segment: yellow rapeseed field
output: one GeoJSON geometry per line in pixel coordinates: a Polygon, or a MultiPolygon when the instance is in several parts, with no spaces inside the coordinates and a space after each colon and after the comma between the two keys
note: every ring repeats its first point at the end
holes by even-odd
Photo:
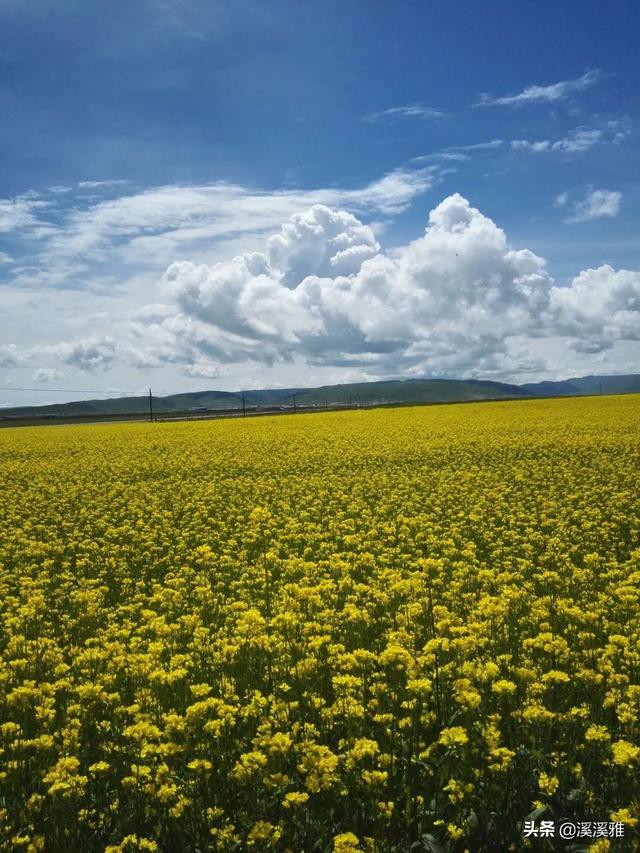
{"type": "Polygon", "coordinates": [[[202,422],[32,428],[0,431],[0,849],[6,851],[336,851],[454,851],[553,850],[559,839],[524,838],[524,821],[617,822],[625,838],[579,837],[568,850],[635,850],[640,814],[640,396],[411,408],[202,422]]]}

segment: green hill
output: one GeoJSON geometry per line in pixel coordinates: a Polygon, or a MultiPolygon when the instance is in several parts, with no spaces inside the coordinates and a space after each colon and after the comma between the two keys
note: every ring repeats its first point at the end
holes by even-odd
{"type": "MultiPolygon", "coordinates": [[[[415,379],[340,384],[309,388],[264,389],[234,392],[211,390],[181,393],[163,397],[153,397],[153,410],[156,415],[191,414],[240,409],[244,403],[248,410],[292,407],[295,398],[296,406],[301,408],[331,405],[360,405],[437,403],[547,396],[573,396],[592,394],[640,393],[640,374],[623,376],[588,376],[555,382],[549,381],[519,385],[483,380],[415,379]]],[[[0,409],[0,421],[15,418],[108,417],[146,415],[149,411],[149,397],[142,396],[79,401],[41,406],[28,406],[0,409]]]]}
{"type": "Polygon", "coordinates": [[[607,394],[640,393],[640,374],[631,374],[629,375],[606,375],[598,376],[592,375],[560,381],[547,381],[535,383],[526,383],[521,387],[538,396],[568,396],[590,394],[607,394]]]}

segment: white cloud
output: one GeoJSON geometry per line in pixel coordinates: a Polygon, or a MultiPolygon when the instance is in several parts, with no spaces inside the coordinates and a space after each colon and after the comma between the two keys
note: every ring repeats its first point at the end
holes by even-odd
{"type": "Polygon", "coordinates": [[[515,151],[539,154],[552,152],[569,154],[583,153],[599,143],[610,142],[618,144],[620,134],[614,130],[618,122],[608,122],[607,129],[579,127],[573,129],[564,136],[556,140],[503,139],[497,138],[483,142],[457,146],[452,146],[443,150],[412,158],[412,163],[423,163],[443,161],[462,161],[469,160],[474,152],[510,148],[515,151]]]}
{"type": "Polygon", "coordinates": [[[602,140],[603,136],[603,131],[598,129],[579,128],[570,132],[568,136],[553,143],[551,147],[553,151],[563,151],[569,153],[580,153],[585,151],[592,147],[602,140]]]}
{"type": "Polygon", "coordinates": [[[0,199],[0,232],[8,232],[23,229],[31,228],[39,224],[39,219],[36,214],[40,210],[48,206],[46,202],[27,194],[13,198],[0,199]]]}
{"type": "Polygon", "coordinates": [[[439,119],[447,114],[442,110],[420,104],[412,104],[403,106],[394,107],[372,113],[364,117],[364,120],[371,122],[379,122],[407,118],[430,119],[439,119]]]}
{"type": "Polygon", "coordinates": [[[603,140],[603,131],[599,129],[577,128],[568,133],[567,136],[555,141],[547,140],[532,141],[523,139],[511,140],[510,145],[513,150],[520,150],[535,153],[557,152],[572,153],[581,153],[589,149],[603,140]]]}
{"type": "Polygon", "coordinates": [[[135,279],[135,286],[149,295],[145,309],[104,296],[75,291],[72,305],[64,343],[39,344],[19,353],[16,347],[0,348],[0,365],[48,366],[64,371],[150,370],[161,369],[194,379],[220,379],[219,385],[233,388],[251,370],[274,381],[309,384],[312,374],[327,382],[347,375],[360,377],[441,375],[510,378],[547,371],[545,343],[557,364],[573,364],[579,353],[599,358],[605,353],[621,352],[626,364],[634,353],[620,343],[638,341],[640,273],[603,267],[579,274],[568,287],[558,287],[546,270],[545,261],[528,249],[511,247],[503,230],[458,194],[447,197],[430,212],[425,233],[411,243],[383,253],[372,229],[353,214],[316,201],[333,196],[374,215],[390,204],[402,206],[431,174],[420,170],[414,173],[394,173],[361,189],[264,194],[218,185],[214,188],[166,188],[164,193],[138,194],[98,205],[98,215],[92,221],[100,240],[114,252],[120,238],[125,252],[133,252],[143,236],[165,238],[182,253],[197,245],[196,258],[202,258],[202,243],[169,239],[167,229],[175,218],[185,230],[221,230],[227,246],[232,240],[231,223],[247,225],[255,248],[255,234],[263,234],[263,251],[240,251],[219,262],[175,261],[160,283],[146,272],[135,279]],[[152,198],[161,203],[153,233],[144,233],[145,211],[153,209],[152,198]],[[284,226],[267,226],[284,209],[284,226]],[[192,224],[178,202],[187,196],[192,224]],[[315,203],[300,213],[300,202],[311,197],[315,203]],[[236,207],[230,212],[222,208],[221,198],[236,207]],[[83,332],[79,332],[78,316],[83,316],[83,332]]]}
{"type": "Polygon", "coordinates": [[[55,368],[38,368],[31,377],[34,382],[45,383],[61,378],[63,375],[60,371],[55,368]]]}
{"type": "Polygon", "coordinates": [[[567,80],[544,86],[536,85],[527,86],[522,92],[512,96],[494,97],[484,94],[480,96],[479,102],[474,105],[478,107],[501,106],[519,106],[532,103],[550,103],[562,100],[577,92],[583,91],[600,80],[603,76],[601,70],[593,70],[587,72],[578,78],[567,80]]]}
{"type": "Polygon", "coordinates": [[[564,220],[571,224],[589,221],[602,218],[614,218],[618,214],[622,197],[622,193],[618,191],[613,191],[602,189],[590,191],[584,200],[575,203],[573,207],[573,213],[564,220]]]}
{"type": "Polygon", "coordinates": [[[480,358],[505,352],[508,338],[528,332],[544,305],[550,281],[542,259],[527,250],[511,250],[501,229],[457,194],[444,200],[430,215],[426,235],[388,256],[378,252],[373,234],[353,217],[318,206],[287,224],[268,244],[266,253],[248,254],[211,267],[184,262],[173,264],[166,273],[183,315],[161,325],[172,330],[177,341],[222,360],[263,359],[268,362],[301,356],[311,363],[367,366],[372,372],[419,369],[448,365],[450,370],[468,368],[480,358]],[[351,247],[345,257],[341,245],[351,247]]]}
{"type": "Polygon", "coordinates": [[[99,202],[86,207],[72,210],[45,244],[39,266],[62,271],[61,278],[73,276],[73,269],[65,268],[71,258],[99,261],[109,257],[126,263],[151,266],[166,265],[179,254],[197,252],[199,247],[210,246],[213,241],[232,240],[244,235],[256,236],[274,231],[284,220],[316,203],[361,212],[376,212],[386,216],[398,214],[407,208],[415,198],[430,188],[435,180],[434,168],[395,170],[368,184],[353,189],[335,188],[265,191],[224,183],[204,185],[168,185],[99,202]]]}
{"type": "Polygon", "coordinates": [[[0,251],[0,265],[6,265],[14,263],[14,258],[8,254],[4,252],[0,251]]]}
{"type": "Polygon", "coordinates": [[[510,143],[513,150],[518,150],[527,151],[535,153],[542,153],[551,150],[551,144],[549,140],[532,141],[521,139],[515,139],[510,143]]]}
{"type": "Polygon", "coordinates": [[[65,365],[89,372],[106,370],[116,360],[117,344],[112,338],[105,336],[103,337],[91,337],[63,343],[52,346],[34,347],[31,352],[36,355],[43,354],[57,359],[65,365]]]}
{"type": "Polygon", "coordinates": [[[82,189],[94,189],[104,187],[118,186],[130,183],[130,181],[121,179],[110,179],[108,180],[87,180],[78,182],[77,186],[82,189]]]}
{"type": "Polygon", "coordinates": [[[219,378],[228,372],[218,364],[202,359],[184,367],[183,372],[186,376],[206,379],[219,378]]]}
{"type": "Polygon", "coordinates": [[[7,367],[14,366],[20,363],[21,357],[20,353],[16,345],[10,344],[0,344],[0,367],[7,367]]]}
{"type": "Polygon", "coordinates": [[[563,207],[567,205],[569,195],[567,191],[564,191],[559,194],[554,201],[554,207],[563,207]]]}
{"type": "Polygon", "coordinates": [[[608,264],[595,269],[589,269],[580,273],[568,287],[551,287],[549,302],[549,321],[559,333],[570,336],[573,340],[572,347],[583,352],[594,352],[611,347],[618,340],[640,340],[640,271],[615,270],[608,264]]]}
{"type": "Polygon", "coordinates": [[[462,151],[485,150],[490,150],[498,148],[504,144],[504,140],[498,138],[487,141],[460,146],[453,146],[445,150],[448,151],[462,151]]]}

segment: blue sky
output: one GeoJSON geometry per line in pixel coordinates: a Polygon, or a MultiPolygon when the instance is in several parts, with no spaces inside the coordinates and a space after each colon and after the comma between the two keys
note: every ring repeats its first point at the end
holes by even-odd
{"type": "Polygon", "coordinates": [[[57,390],[136,390],[150,384],[161,391],[299,384],[405,375],[483,376],[514,381],[598,372],[638,372],[640,304],[638,257],[640,71],[637,47],[639,3],[495,2],[243,2],[144,0],[133,3],[0,1],[0,301],[0,385],[37,391],[0,391],[0,405],[65,399],[57,390]]]}

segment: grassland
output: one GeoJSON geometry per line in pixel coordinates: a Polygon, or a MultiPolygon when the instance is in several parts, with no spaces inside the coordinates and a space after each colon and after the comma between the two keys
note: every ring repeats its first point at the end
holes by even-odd
{"type": "MultiPolygon", "coordinates": [[[[638,485],[640,396],[627,396],[332,413],[248,420],[17,429],[0,432],[0,849],[8,851],[337,851],[493,851],[526,849],[524,819],[616,821],[624,825],[624,840],[584,839],[566,850],[636,850],[640,791],[640,501],[638,485]]],[[[536,850],[554,850],[555,840],[535,839],[536,850]]]]}

